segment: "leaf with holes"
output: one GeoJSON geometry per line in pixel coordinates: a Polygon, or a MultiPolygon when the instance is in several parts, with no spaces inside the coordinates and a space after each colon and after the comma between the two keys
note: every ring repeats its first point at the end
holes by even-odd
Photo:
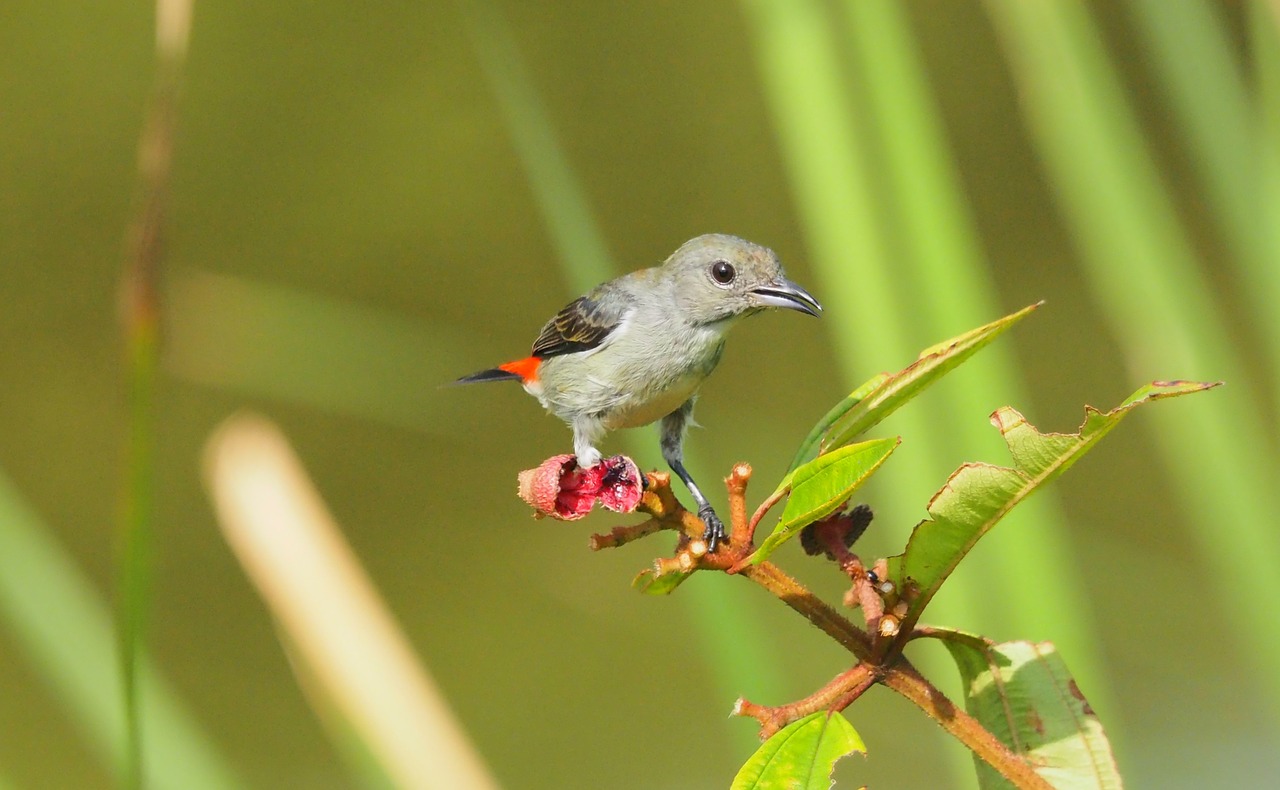
{"type": "Polygon", "coordinates": [[[865,753],[865,747],[859,735],[842,714],[823,711],[811,714],[788,725],[768,739],[741,768],[732,783],[731,790],[772,790],[779,787],[794,790],[829,790],[832,784],[831,775],[836,761],[854,752],[865,753]]]}
{"type": "Polygon", "coordinates": [[[1086,418],[1077,434],[1041,433],[1012,407],[1001,407],[990,419],[1002,433],[1015,463],[1013,468],[981,463],[968,463],[959,468],[928,504],[929,518],[915,527],[904,553],[889,559],[890,575],[912,602],[901,627],[904,639],[942,583],[982,536],[1015,506],[1070,467],[1136,407],[1152,401],[1210,389],[1218,383],[1176,381],[1152,383],[1140,389],[1118,407],[1105,413],[1086,406],[1086,418]]]}

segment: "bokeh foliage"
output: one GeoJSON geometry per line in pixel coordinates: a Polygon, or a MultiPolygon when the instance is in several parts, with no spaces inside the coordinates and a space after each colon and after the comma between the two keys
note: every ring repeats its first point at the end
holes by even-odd
{"type": "MultiPolygon", "coordinates": [[[[829,404],[877,371],[901,369],[919,348],[1043,298],[1047,306],[887,425],[904,443],[863,494],[878,510],[865,552],[897,551],[931,493],[961,461],[1003,457],[986,415],[1014,402],[1043,430],[1075,429],[1080,401],[1106,405],[1151,378],[1226,379],[1221,391],[1143,416],[997,533],[938,599],[948,621],[999,638],[1053,640],[1100,713],[1131,786],[1254,786],[1277,773],[1280,542],[1275,535],[1280,359],[1280,51],[1276,3],[881,0],[651,4],[489,2],[365,7],[328,3],[198,4],[180,113],[162,301],[166,342],[155,404],[155,546],[148,646],[181,726],[152,726],[191,741],[148,743],[158,766],[191,749],[216,785],[345,787],[352,781],[296,686],[268,616],[220,539],[197,476],[199,448],[220,418],[247,403],[274,415],[294,441],[365,563],[499,779],[513,787],[560,787],[571,769],[585,787],[723,786],[749,751],[749,724],[723,720],[736,693],[780,703],[826,679],[835,653],[770,601],[696,578],[668,602],[637,595],[624,583],[650,558],[640,550],[587,557],[581,530],[531,522],[510,492],[515,471],[567,447],[567,432],[516,390],[442,391],[435,384],[524,351],[541,321],[595,279],[659,260],[690,235],[728,230],[770,245],[829,309],[820,323],[765,316],[739,328],[700,405],[694,473],[708,479],[745,458],[763,479],[780,479],[799,438],[829,404]],[[707,629],[709,606],[731,610],[758,636],[732,645],[707,629]]],[[[104,623],[115,575],[114,523],[129,415],[116,311],[124,232],[136,207],[136,143],[155,63],[152,8],[21,0],[0,11],[0,293],[0,466],[7,477],[0,516],[6,550],[6,583],[0,644],[0,785],[106,786],[119,739],[104,623]]],[[[894,700],[872,694],[854,720],[871,753],[856,777],[875,786],[934,786],[941,770],[970,782],[971,764],[894,700]]],[[[656,466],[656,441],[638,431],[615,442],[656,466]]],[[[814,565],[813,588],[840,589],[814,565]]]]}

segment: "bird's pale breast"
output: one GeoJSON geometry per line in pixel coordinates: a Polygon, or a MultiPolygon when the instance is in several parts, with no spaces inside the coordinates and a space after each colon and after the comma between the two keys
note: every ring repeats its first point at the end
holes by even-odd
{"type": "Polygon", "coordinates": [[[592,351],[547,359],[540,369],[540,391],[533,392],[549,411],[567,421],[586,414],[598,417],[606,429],[642,426],[656,421],[676,410],[695,393],[719,360],[726,326],[690,328],[683,332],[641,332],[628,327],[599,348],[592,351]]]}

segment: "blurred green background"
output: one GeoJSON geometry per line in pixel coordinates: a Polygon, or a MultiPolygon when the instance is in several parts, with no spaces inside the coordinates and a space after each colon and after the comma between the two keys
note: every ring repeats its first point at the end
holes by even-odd
{"type": "MultiPolygon", "coordinates": [[[[804,696],[845,667],[847,654],[776,602],[735,578],[695,578],[669,599],[641,597],[627,583],[667,542],[661,538],[593,556],[585,536],[627,520],[599,515],[577,525],[533,521],[513,493],[515,473],[569,447],[569,432],[515,387],[440,389],[454,377],[523,354],[544,319],[598,279],[658,262],[689,236],[721,230],[771,246],[829,310],[821,321],[771,314],[741,325],[699,405],[691,467],[706,489],[738,459],[755,465],[757,498],[773,485],[812,422],[859,381],[906,365],[921,348],[1044,298],[1048,305],[882,428],[905,443],[865,495],[878,512],[862,556],[898,553],[933,490],[964,460],[1008,461],[987,414],[1010,402],[1043,430],[1075,430],[1085,402],[1107,409],[1153,378],[1226,379],[1226,388],[1145,411],[987,540],[926,618],[995,637],[1055,640],[1099,713],[1130,787],[1261,787],[1280,771],[1280,537],[1276,536],[1280,354],[1280,53],[1275,2],[988,0],[618,3],[461,1],[453,3],[209,3],[196,5],[173,174],[162,297],[165,338],[158,398],[154,569],[148,647],[212,773],[234,786],[324,788],[359,784],[299,692],[269,615],[221,539],[198,473],[202,444],[223,417],[249,406],[281,422],[367,568],[499,781],[508,787],[723,788],[754,746],[753,722],[724,719],[736,695],[773,705],[804,696]]],[[[104,607],[116,585],[116,531],[129,415],[117,308],[125,229],[137,211],[136,148],[155,61],[151,5],[15,1],[0,12],[0,621],[0,788],[110,786],[115,670],[93,646],[101,628],[59,595],[81,576],[104,607]]],[[[847,712],[871,751],[836,774],[875,787],[967,787],[969,758],[904,700],[877,688],[847,712]]],[[[843,590],[839,575],[788,546],[776,559],[833,601],[843,590]]],[[[645,429],[609,440],[652,467],[661,459],[645,429]]],[[[939,650],[913,652],[948,693],[958,688],[939,650]]]]}

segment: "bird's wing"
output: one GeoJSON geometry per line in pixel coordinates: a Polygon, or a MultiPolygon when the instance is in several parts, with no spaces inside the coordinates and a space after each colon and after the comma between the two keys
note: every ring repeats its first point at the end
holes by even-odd
{"type": "Polygon", "coordinates": [[[532,347],[532,357],[545,358],[590,350],[601,345],[622,322],[629,305],[615,293],[607,300],[601,300],[593,293],[575,300],[565,307],[545,325],[532,347]]]}

